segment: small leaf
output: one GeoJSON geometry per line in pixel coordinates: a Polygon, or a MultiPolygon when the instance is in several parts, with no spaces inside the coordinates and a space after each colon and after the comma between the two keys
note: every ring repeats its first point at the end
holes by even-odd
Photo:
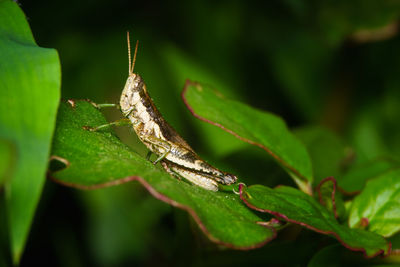
{"type": "Polygon", "coordinates": [[[66,168],[53,173],[53,178],[62,184],[84,189],[93,189],[122,183],[135,180],[140,182],[153,196],[169,204],[187,211],[199,225],[200,229],[214,242],[230,247],[240,249],[248,249],[261,246],[275,237],[275,231],[271,228],[262,226],[256,223],[262,220],[242,204],[238,196],[230,192],[215,192],[209,191],[172,177],[166,172],[140,156],[125,145],[109,130],[100,132],[91,132],[83,129],[83,126],[98,126],[106,123],[102,114],[89,103],[85,101],[70,101],[70,105],[64,102],[60,106],[52,152],[54,160],[63,161],[66,168]]]}
{"type": "Polygon", "coordinates": [[[400,169],[397,169],[384,174],[367,182],[365,189],[353,201],[350,211],[349,223],[350,227],[362,228],[367,227],[368,230],[382,235],[386,237],[389,237],[400,231],[400,169]]]}
{"type": "Polygon", "coordinates": [[[388,244],[384,238],[374,233],[359,229],[351,229],[338,223],[331,212],[330,212],[323,207],[310,196],[294,188],[283,186],[273,189],[260,185],[255,185],[244,189],[240,186],[242,200],[251,208],[258,211],[269,213],[280,219],[293,223],[301,225],[309,229],[319,233],[333,236],[340,241],[343,245],[349,249],[357,251],[363,251],[367,257],[372,257],[382,253],[387,254],[390,248],[390,244],[388,244]]]}
{"type": "Polygon", "coordinates": [[[300,141],[296,139],[288,129],[284,121],[280,118],[270,113],[257,110],[239,102],[226,99],[223,95],[207,86],[189,81],[187,81],[182,95],[186,104],[195,117],[217,126],[244,141],[254,145],[258,146],[266,151],[280,164],[285,168],[303,191],[311,193],[310,184],[313,179],[311,161],[307,151],[300,141]]]}
{"type": "Polygon", "coordinates": [[[0,137],[15,146],[15,153],[16,157],[14,167],[10,167],[12,173],[6,183],[6,203],[11,249],[14,263],[18,263],[22,253],[38,201],[44,184],[52,135],[55,124],[56,113],[60,95],[60,65],[56,50],[37,47],[24,14],[16,2],[4,0],[0,3],[0,137]]]}

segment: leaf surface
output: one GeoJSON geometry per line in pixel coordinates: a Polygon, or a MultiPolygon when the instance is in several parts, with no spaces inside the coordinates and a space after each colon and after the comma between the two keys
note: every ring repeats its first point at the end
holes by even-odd
{"type": "Polygon", "coordinates": [[[281,165],[285,168],[303,191],[310,192],[310,184],[313,180],[311,160],[305,147],[288,129],[284,121],[277,116],[270,113],[258,110],[239,102],[227,99],[217,91],[208,86],[193,82],[187,81],[182,95],[186,104],[195,117],[217,126],[244,141],[254,145],[258,146],[266,151],[281,165]]]}
{"type": "Polygon", "coordinates": [[[60,95],[60,66],[57,52],[53,49],[42,48],[36,45],[24,14],[15,2],[4,0],[0,2],[0,138],[6,142],[8,148],[2,150],[1,154],[8,155],[9,166],[3,169],[9,176],[6,182],[6,203],[11,249],[15,264],[19,261],[25,244],[34,213],[41,194],[48,162],[51,140],[55,124],[56,113],[60,95]]]}
{"type": "Polygon", "coordinates": [[[397,169],[384,174],[367,182],[367,184],[363,191],[354,200],[350,210],[349,223],[350,227],[363,228],[367,227],[368,230],[382,235],[386,237],[391,236],[400,231],[400,169],[397,169]]]}
{"type": "Polygon", "coordinates": [[[106,123],[102,114],[88,102],[84,101],[71,102],[69,103],[62,103],[59,110],[57,125],[52,152],[54,163],[63,163],[65,168],[52,165],[59,170],[52,173],[53,179],[65,185],[86,189],[94,189],[135,180],[140,182],[153,196],[176,207],[186,210],[198,224],[200,228],[213,242],[237,249],[248,249],[261,246],[276,236],[273,229],[256,224],[263,220],[241,203],[239,197],[231,192],[214,192],[206,190],[170,176],[167,172],[154,165],[123,144],[110,130],[98,132],[91,132],[83,129],[83,126],[98,126],[106,123]]]}
{"type": "Polygon", "coordinates": [[[365,230],[357,229],[351,229],[338,223],[333,214],[323,207],[312,197],[298,190],[291,187],[283,186],[273,189],[260,185],[256,185],[245,188],[241,185],[240,187],[242,200],[251,208],[259,211],[268,213],[273,215],[280,219],[293,223],[301,225],[309,229],[317,232],[335,237],[343,245],[349,249],[357,251],[363,251],[367,257],[372,257],[382,253],[387,254],[390,249],[390,245],[382,236],[365,230]]]}

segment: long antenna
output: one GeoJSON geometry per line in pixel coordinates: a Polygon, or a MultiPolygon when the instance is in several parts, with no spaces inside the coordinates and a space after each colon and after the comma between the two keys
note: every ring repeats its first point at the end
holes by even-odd
{"type": "Polygon", "coordinates": [[[130,76],[131,73],[131,53],[130,44],[130,40],[129,31],[127,31],[127,37],[128,53],[129,64],[129,68],[128,72],[130,76]]]}
{"type": "Polygon", "coordinates": [[[136,58],[138,46],[139,41],[137,39],[136,43],[134,57],[133,59],[131,72],[132,74],[134,69],[136,58]]]}
{"type": "Polygon", "coordinates": [[[131,53],[130,42],[130,38],[129,31],[127,31],[127,38],[128,50],[129,66],[129,74],[130,76],[133,72],[136,59],[137,52],[138,46],[138,40],[137,40],[135,48],[134,57],[132,62],[131,59],[131,53]]]}

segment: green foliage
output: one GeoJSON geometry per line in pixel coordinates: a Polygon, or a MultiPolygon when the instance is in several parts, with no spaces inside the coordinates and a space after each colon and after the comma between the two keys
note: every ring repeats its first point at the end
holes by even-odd
{"type": "Polygon", "coordinates": [[[272,214],[281,219],[292,223],[299,224],[307,228],[320,233],[331,235],[338,239],[343,245],[352,250],[364,251],[367,256],[372,257],[383,252],[386,254],[389,252],[390,246],[386,240],[381,236],[364,230],[355,229],[351,229],[338,223],[333,215],[324,208],[310,196],[300,191],[290,187],[282,186],[273,190],[267,187],[259,185],[255,185],[247,188],[242,192],[241,196],[247,205],[251,208],[262,212],[266,212],[272,214]]]}
{"type": "Polygon", "coordinates": [[[400,215],[399,211],[400,203],[400,170],[398,169],[383,174],[380,176],[368,181],[364,190],[353,201],[350,211],[349,223],[350,227],[359,228],[366,228],[371,231],[386,237],[390,237],[400,231],[400,215]],[[362,222],[366,219],[366,223],[362,222]]]}
{"type": "Polygon", "coordinates": [[[238,102],[227,99],[220,93],[204,85],[187,81],[183,94],[184,100],[194,115],[203,120],[211,123],[231,133],[240,139],[251,144],[261,147],[289,172],[300,188],[306,192],[310,193],[310,184],[313,180],[311,161],[307,152],[303,144],[293,136],[287,128],[283,120],[272,114],[260,111],[238,102]]]}
{"type": "MultiPolygon", "coordinates": [[[[89,132],[84,126],[94,126],[106,123],[104,117],[91,103],[84,101],[75,102],[71,100],[67,103],[62,103],[59,110],[56,131],[53,146],[52,156],[54,163],[63,163],[63,167],[53,167],[53,179],[63,184],[83,189],[94,189],[136,180],[143,184],[152,195],[159,199],[189,212],[206,235],[213,241],[229,247],[244,248],[256,247],[275,237],[275,229],[258,225],[263,219],[254,215],[241,205],[239,198],[231,193],[221,191],[214,193],[189,184],[182,180],[177,180],[155,166],[121,143],[111,130],[99,132],[89,132]]],[[[261,185],[254,185],[245,190],[241,197],[250,208],[269,213],[288,222],[299,224],[317,232],[334,236],[344,245],[352,250],[363,251],[369,257],[388,252],[389,246],[385,239],[378,235],[364,230],[352,229],[338,223],[333,214],[318,203],[311,196],[292,188],[283,186],[273,190],[261,185]]],[[[200,90],[200,94],[206,94],[206,88],[198,85],[190,90],[200,90]]],[[[243,106],[231,104],[225,106],[240,111],[243,106]]],[[[218,94],[208,92],[207,97],[210,101],[218,94]]],[[[202,102],[192,97],[192,103],[202,102]]],[[[206,116],[213,113],[205,112],[206,116]]],[[[218,102],[229,101],[224,99],[218,102]]],[[[251,108],[247,107],[249,114],[251,108]]],[[[225,116],[220,113],[220,117],[225,116]]]]}
{"type": "Polygon", "coordinates": [[[231,192],[216,192],[208,191],[172,177],[163,170],[158,168],[120,142],[118,138],[110,131],[100,132],[93,132],[83,129],[83,126],[95,126],[107,123],[101,113],[91,104],[85,101],[79,101],[72,105],[68,103],[62,103],[59,110],[57,124],[52,152],[53,159],[64,164],[66,168],[53,173],[53,178],[63,184],[79,188],[93,189],[126,182],[136,180],[143,184],[153,196],[174,206],[188,211],[199,225],[202,231],[213,241],[231,247],[245,249],[259,246],[275,236],[273,230],[257,224],[262,219],[243,206],[236,195],[231,192]]]}
{"type": "Polygon", "coordinates": [[[36,45],[24,15],[15,2],[2,0],[0,4],[0,124],[2,178],[0,183],[6,181],[6,201],[11,248],[14,262],[18,262],[22,254],[34,213],[44,184],[52,135],[54,129],[56,114],[60,92],[60,66],[56,50],[42,48],[36,45]],[[4,163],[10,167],[4,168],[4,163]]]}
{"type": "Polygon", "coordinates": [[[87,101],[61,102],[50,162],[53,179],[59,183],[48,182],[42,192],[59,97],[60,77],[59,62],[55,50],[37,47],[24,16],[16,2],[0,0],[0,197],[0,266],[16,263],[21,257],[21,265],[82,266],[168,265],[221,266],[273,265],[318,266],[355,266],[398,262],[396,256],[389,252],[389,241],[394,252],[400,248],[398,187],[400,150],[399,106],[400,66],[398,19],[400,15],[400,4],[395,1],[292,1],[266,1],[256,4],[243,1],[179,1],[174,5],[165,2],[151,3],[117,0],[112,3],[102,0],[97,1],[95,11],[92,3],[79,1],[58,2],[45,0],[40,3],[25,1],[21,6],[26,13],[38,44],[58,49],[63,65],[62,98],[88,98],[97,103],[117,103],[127,74],[126,30],[130,30],[132,39],[140,39],[140,44],[135,69],[146,81],[148,91],[164,117],[203,158],[224,170],[234,173],[250,187],[242,187],[242,198],[233,193],[231,188],[210,192],[172,177],[143,158],[147,150],[129,128],[91,132],[84,130],[82,126],[94,126],[121,118],[120,111],[104,111],[107,119],[87,101]],[[39,198],[39,206],[25,253],[21,256],[39,198]],[[186,79],[198,82],[188,82],[183,96],[187,106],[178,98],[186,79]],[[69,189],[58,184],[84,189],[99,189],[90,191],[69,189]],[[387,258],[368,258],[378,254],[387,254],[387,258]],[[209,123],[194,119],[189,112],[209,123]],[[275,189],[268,188],[278,184],[285,184],[275,189]],[[249,250],[266,244],[261,249],[249,250]]]}

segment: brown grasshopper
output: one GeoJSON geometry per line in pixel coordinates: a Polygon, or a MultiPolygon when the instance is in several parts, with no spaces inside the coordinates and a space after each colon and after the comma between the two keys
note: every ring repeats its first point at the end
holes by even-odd
{"type": "MultiPolygon", "coordinates": [[[[121,95],[119,107],[122,113],[127,118],[123,121],[130,123],[139,138],[146,146],[149,150],[158,156],[154,163],[161,162],[162,166],[170,173],[179,177],[183,177],[194,184],[209,190],[218,191],[218,184],[228,185],[237,182],[237,176],[219,170],[202,160],[186,142],[165,120],[155,106],[147,91],[144,81],[140,75],[133,73],[138,45],[137,41],[133,61],[131,61],[131,56],[129,36],[129,31],[127,34],[129,65],[129,76],[121,95]]],[[[90,129],[95,131],[110,125],[122,125],[121,121],[90,129]]],[[[94,105],[98,107],[113,106],[118,106],[113,104],[94,105]]]]}

